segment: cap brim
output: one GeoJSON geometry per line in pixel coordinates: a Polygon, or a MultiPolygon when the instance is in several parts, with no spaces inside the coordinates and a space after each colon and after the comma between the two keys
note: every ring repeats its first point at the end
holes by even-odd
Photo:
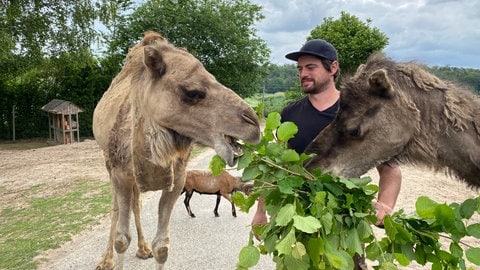
{"type": "Polygon", "coordinates": [[[307,55],[311,55],[317,57],[321,59],[330,59],[328,58],[327,58],[323,55],[315,52],[305,51],[299,51],[297,52],[293,52],[286,55],[285,56],[286,58],[294,61],[298,61],[298,59],[300,56],[307,55]]]}

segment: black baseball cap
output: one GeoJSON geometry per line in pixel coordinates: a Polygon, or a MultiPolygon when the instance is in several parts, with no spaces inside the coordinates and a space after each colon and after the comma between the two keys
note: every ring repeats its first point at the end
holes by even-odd
{"type": "Polygon", "coordinates": [[[298,58],[303,55],[312,55],[317,57],[326,59],[334,61],[338,60],[337,52],[334,46],[330,43],[324,40],[320,39],[315,39],[307,41],[301,48],[300,51],[290,53],[284,56],[291,60],[298,61],[298,58]]]}

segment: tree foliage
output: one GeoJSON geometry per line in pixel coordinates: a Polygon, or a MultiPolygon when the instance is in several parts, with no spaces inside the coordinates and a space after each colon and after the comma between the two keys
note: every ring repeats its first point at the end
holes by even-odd
{"type": "Polygon", "coordinates": [[[242,96],[247,96],[261,89],[260,79],[266,75],[264,67],[268,60],[269,50],[264,41],[257,36],[253,24],[263,18],[260,6],[252,4],[245,0],[206,0],[202,1],[194,0],[149,0],[137,8],[129,17],[129,21],[125,25],[120,25],[118,30],[113,37],[110,50],[124,55],[130,46],[141,38],[145,31],[152,30],[160,33],[177,46],[186,48],[203,63],[207,70],[216,76],[219,81],[229,87],[242,96]]]}
{"type": "Polygon", "coordinates": [[[361,63],[364,63],[370,54],[376,51],[381,51],[388,43],[388,37],[377,28],[370,26],[372,19],[368,19],[364,23],[358,18],[345,12],[341,12],[340,18],[335,20],[333,17],[324,18],[323,23],[312,30],[307,40],[319,38],[329,41],[337,50],[341,70],[343,74],[350,74],[354,72],[361,63]]]}
{"type": "Polygon", "coordinates": [[[0,18],[0,89],[0,139],[12,139],[12,109],[16,110],[15,129],[17,138],[48,136],[47,113],[40,108],[54,98],[68,100],[83,108],[85,112],[79,115],[81,136],[91,136],[91,121],[94,108],[103,93],[108,87],[112,79],[120,70],[128,49],[141,38],[145,30],[158,30],[178,46],[188,47],[219,80],[239,93],[246,95],[259,91],[259,79],[265,74],[263,66],[268,58],[268,50],[264,42],[255,35],[252,24],[263,17],[258,6],[249,4],[247,0],[229,1],[149,1],[140,6],[134,0],[82,0],[60,1],[43,0],[33,1],[20,0],[16,1],[1,1],[0,18]]]}

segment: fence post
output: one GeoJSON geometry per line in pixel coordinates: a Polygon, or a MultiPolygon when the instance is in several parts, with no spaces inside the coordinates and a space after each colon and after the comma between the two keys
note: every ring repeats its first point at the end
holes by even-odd
{"type": "Polygon", "coordinates": [[[16,137],[15,132],[15,105],[13,105],[12,108],[12,132],[13,142],[15,142],[15,135],[16,137]]]}

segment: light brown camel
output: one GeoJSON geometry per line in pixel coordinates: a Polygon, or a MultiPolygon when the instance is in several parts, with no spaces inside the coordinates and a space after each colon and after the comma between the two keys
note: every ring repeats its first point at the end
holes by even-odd
{"type": "Polygon", "coordinates": [[[189,203],[194,192],[202,194],[209,194],[217,196],[216,203],[214,210],[214,215],[219,218],[218,209],[220,200],[222,196],[230,202],[231,206],[232,216],[236,218],[236,211],[235,206],[231,198],[231,194],[235,191],[239,191],[249,195],[253,190],[253,181],[242,181],[241,177],[237,177],[232,175],[226,171],[222,171],[220,175],[214,177],[210,170],[188,170],[186,174],[185,186],[182,192],[185,192],[185,196],[184,203],[188,213],[191,217],[195,217],[195,216],[190,207],[189,203]]]}
{"type": "Polygon", "coordinates": [[[185,50],[175,47],[156,32],[147,32],[141,42],[130,49],[123,68],[120,73],[116,76],[96,107],[93,118],[93,130],[96,140],[103,151],[112,186],[113,196],[111,218],[111,228],[107,247],[96,269],[122,269],[124,255],[130,243],[131,238],[129,230],[130,212],[133,210],[137,227],[139,249],[136,256],[148,257],[153,250],[157,269],[163,269],[168,256],[169,242],[169,222],[172,209],[184,186],[186,165],[194,142],[213,148],[231,167],[236,163],[238,146],[234,138],[253,143],[259,142],[260,132],[258,118],[250,106],[231,90],[219,83],[203,66],[197,59],[185,50]],[[163,190],[159,203],[157,231],[152,244],[152,250],[144,238],[139,219],[140,204],[138,196],[141,191],[163,190]],[[113,258],[113,246],[118,254],[117,267],[113,258]]]}
{"type": "Polygon", "coordinates": [[[306,152],[318,154],[306,164],[308,169],[319,168],[337,175],[347,177],[358,177],[380,164],[393,158],[405,163],[427,166],[435,171],[444,170],[451,175],[462,180],[472,187],[480,187],[480,98],[472,92],[450,82],[443,81],[424,70],[421,66],[414,63],[396,63],[381,54],[373,54],[364,65],[360,66],[355,75],[341,87],[340,108],[336,118],[328,127],[323,130],[307,148],[306,152]]]}

